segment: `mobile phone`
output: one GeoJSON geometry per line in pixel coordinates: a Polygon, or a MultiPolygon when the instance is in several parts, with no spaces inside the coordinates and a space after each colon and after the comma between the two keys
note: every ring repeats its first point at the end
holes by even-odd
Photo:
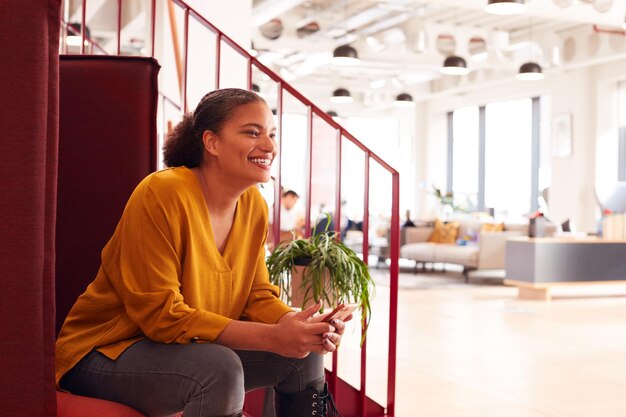
{"type": "Polygon", "coordinates": [[[359,307],[359,304],[353,303],[355,304],[344,304],[342,303],[336,307],[325,317],[324,322],[328,322],[333,319],[345,320],[347,318],[359,307]]]}

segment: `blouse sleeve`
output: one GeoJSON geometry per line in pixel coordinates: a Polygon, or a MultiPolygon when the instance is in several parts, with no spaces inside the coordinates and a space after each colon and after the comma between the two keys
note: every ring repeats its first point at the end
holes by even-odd
{"type": "Polygon", "coordinates": [[[180,290],[181,258],[184,250],[180,244],[179,222],[181,214],[162,202],[158,194],[148,184],[137,189],[129,201],[116,232],[117,238],[112,239],[110,244],[103,252],[103,266],[129,317],[140,329],[145,336],[152,340],[165,343],[187,343],[196,339],[213,341],[230,322],[230,318],[203,310],[195,309],[186,304],[180,290]]]}
{"type": "Polygon", "coordinates": [[[279,294],[279,288],[269,282],[269,274],[265,260],[265,250],[263,241],[258,255],[254,279],[251,290],[243,315],[247,319],[254,321],[266,323],[276,323],[285,313],[293,311],[291,308],[278,298],[279,294]]]}

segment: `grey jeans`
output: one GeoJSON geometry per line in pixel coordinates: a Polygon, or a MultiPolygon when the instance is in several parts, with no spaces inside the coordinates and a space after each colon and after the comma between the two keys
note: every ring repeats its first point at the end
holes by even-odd
{"type": "Polygon", "coordinates": [[[288,358],[269,352],[232,350],[220,345],[209,343],[187,344],[166,344],[143,340],[132,345],[115,360],[111,360],[97,351],[92,351],[63,377],[60,384],[61,388],[75,394],[104,399],[126,404],[152,417],[168,416],[184,410],[184,417],[228,416],[243,410],[244,392],[263,387],[273,387],[280,393],[292,393],[302,391],[309,387],[321,390],[324,382],[324,371],[322,355],[312,353],[303,359],[288,358]]]}

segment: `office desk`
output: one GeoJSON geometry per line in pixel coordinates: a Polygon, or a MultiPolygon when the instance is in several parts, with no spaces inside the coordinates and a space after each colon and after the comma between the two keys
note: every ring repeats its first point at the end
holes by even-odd
{"type": "Polygon", "coordinates": [[[626,283],[626,240],[606,240],[594,237],[578,238],[543,238],[513,237],[506,240],[506,273],[505,284],[518,287],[518,294],[520,298],[546,300],[551,298],[550,289],[557,285],[571,285],[595,283],[626,283]]]}

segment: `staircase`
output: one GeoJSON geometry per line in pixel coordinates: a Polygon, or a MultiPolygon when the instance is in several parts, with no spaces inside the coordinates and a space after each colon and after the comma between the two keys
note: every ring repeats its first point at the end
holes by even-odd
{"type": "MultiPolygon", "coordinates": [[[[98,107],[97,117],[106,122],[101,127],[116,139],[103,143],[87,143],[86,149],[104,151],[100,156],[97,151],[86,158],[84,153],[77,151],[77,146],[85,146],[78,138],[88,139],[94,125],[69,110],[76,103],[76,97],[68,93],[70,76],[61,74],[61,123],[59,167],[59,212],[57,244],[59,253],[74,253],[78,248],[67,248],[67,243],[81,241],[75,235],[88,234],[93,226],[113,230],[109,223],[119,218],[120,207],[139,180],[157,167],[156,152],[165,137],[169,111],[177,114],[171,119],[179,119],[181,113],[187,111],[191,93],[190,64],[195,58],[189,51],[189,44],[202,28],[212,42],[210,62],[213,66],[214,88],[244,86],[251,90],[255,77],[267,77],[276,84],[275,108],[279,135],[283,132],[286,100],[297,103],[306,112],[306,191],[303,197],[306,202],[305,231],[311,231],[312,202],[325,193],[324,200],[334,202],[335,230],[339,232],[342,206],[342,171],[345,147],[350,146],[359,150],[363,159],[363,260],[369,257],[369,190],[371,168],[375,167],[388,173],[391,183],[391,196],[375,196],[391,201],[390,242],[390,287],[388,320],[387,377],[386,402],[380,404],[368,396],[367,375],[367,340],[363,343],[360,353],[360,383],[356,388],[339,377],[340,362],[337,353],[333,353],[331,370],[326,370],[329,386],[344,417],[394,416],[395,398],[399,236],[399,174],[332,118],[193,9],[181,0],[151,0],[147,31],[152,35],[146,58],[100,56],[109,49],[95,43],[86,31],[88,0],[82,0],[81,25],[62,23],[61,53],[72,52],[67,43],[68,34],[77,34],[83,39],[73,53],[81,53],[84,57],[62,57],[62,61],[86,64],[78,67],[82,74],[73,74],[86,80],[86,84],[74,89],[79,92],[89,86],[89,79],[105,81],[90,97],[89,102],[98,103],[107,94],[106,105],[98,107]],[[180,99],[173,98],[159,91],[156,79],[155,42],[166,39],[155,21],[157,8],[182,17],[181,42],[173,36],[179,28],[170,27],[179,83],[180,99]],[[79,164],[86,169],[104,165],[114,174],[119,169],[126,173],[129,167],[137,168],[128,174],[119,176],[111,204],[102,201],[103,195],[94,193],[92,215],[77,228],[74,222],[80,215],[72,211],[76,206],[77,191],[83,182],[71,169],[79,164]],[[148,74],[148,91],[140,94],[130,103],[124,101],[131,84],[116,83],[115,69],[100,65],[103,61],[110,66],[131,66],[122,71],[128,74],[148,74]],[[224,62],[227,55],[230,63],[234,53],[240,61],[242,78],[237,86],[224,83],[224,62]],[[126,122],[136,118],[131,114],[147,108],[154,110],[142,116],[143,135],[127,130],[126,122]],[[333,170],[331,188],[314,183],[322,165],[333,170]],[[324,157],[319,149],[330,149],[331,161],[324,157]],[[95,71],[106,71],[97,77],[95,71]],[[115,106],[115,93],[120,104],[115,106]]],[[[99,263],[99,250],[75,271],[68,270],[69,259],[57,258],[58,268],[65,269],[57,278],[59,318],[67,314],[68,303],[76,298],[75,290],[86,285],[85,277],[94,277],[99,263]],[[59,279],[68,280],[69,285],[59,279]]],[[[279,140],[273,195],[273,236],[280,237],[280,203],[282,178],[286,175],[280,155],[283,148],[283,140],[279,140]]],[[[254,392],[247,395],[244,411],[247,415],[261,417],[263,392],[254,392]]],[[[117,37],[112,55],[120,55],[122,25],[131,19],[121,17],[128,1],[117,0],[117,37]]],[[[100,229],[97,241],[109,237],[100,229]]],[[[387,316],[385,312],[375,312],[374,316],[387,316]]],[[[90,199],[83,192],[79,198],[90,199]]],[[[59,412],[60,417],[70,415],[59,412]]],[[[96,243],[99,249],[105,244],[96,243]]],[[[110,416],[122,415],[111,412],[110,416]]]]}

